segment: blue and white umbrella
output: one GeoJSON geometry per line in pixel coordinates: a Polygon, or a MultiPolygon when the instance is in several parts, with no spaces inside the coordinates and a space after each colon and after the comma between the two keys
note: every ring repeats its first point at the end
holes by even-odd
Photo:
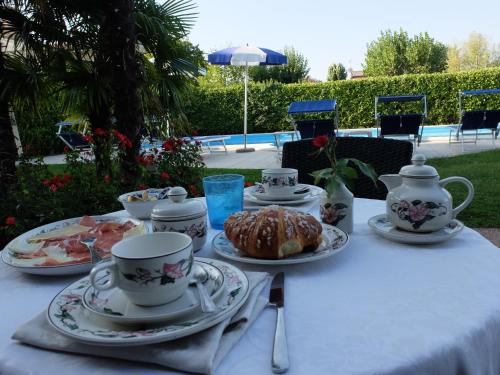
{"type": "Polygon", "coordinates": [[[247,148],[247,106],[248,100],[247,96],[248,86],[248,66],[267,65],[278,65],[287,64],[287,57],[283,54],[268,49],[248,46],[241,46],[239,47],[231,47],[209,54],[208,59],[209,63],[216,65],[224,65],[245,66],[245,70],[244,85],[245,89],[244,94],[244,148],[237,151],[241,152],[254,151],[251,149],[247,148]]]}

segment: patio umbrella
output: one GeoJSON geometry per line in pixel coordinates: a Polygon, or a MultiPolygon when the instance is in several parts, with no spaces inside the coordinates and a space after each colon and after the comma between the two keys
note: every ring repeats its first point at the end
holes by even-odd
{"type": "Polygon", "coordinates": [[[248,46],[232,47],[228,48],[209,54],[208,59],[209,63],[216,65],[224,65],[245,66],[244,87],[244,149],[238,149],[237,152],[250,152],[255,150],[247,147],[247,106],[248,100],[247,96],[248,86],[248,66],[265,65],[276,65],[287,64],[287,57],[283,54],[264,48],[254,47],[248,46]]]}

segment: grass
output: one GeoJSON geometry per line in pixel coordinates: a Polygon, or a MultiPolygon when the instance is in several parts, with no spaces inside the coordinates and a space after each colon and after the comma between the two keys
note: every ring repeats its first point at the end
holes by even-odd
{"type": "MultiPolygon", "coordinates": [[[[475,190],[475,195],[471,205],[458,215],[458,219],[464,222],[467,226],[475,228],[500,228],[500,150],[493,150],[479,153],[458,155],[454,157],[430,159],[427,164],[436,168],[441,179],[452,176],[461,176],[467,178],[473,183],[475,190]]],[[[205,176],[230,173],[245,175],[245,181],[253,182],[261,180],[261,169],[230,169],[210,168],[205,170],[205,176]]],[[[466,188],[459,184],[452,183],[445,188],[452,194],[454,201],[454,206],[463,201],[466,195],[466,188]]],[[[51,172],[59,174],[64,173],[65,165],[49,165],[51,172]]]]}

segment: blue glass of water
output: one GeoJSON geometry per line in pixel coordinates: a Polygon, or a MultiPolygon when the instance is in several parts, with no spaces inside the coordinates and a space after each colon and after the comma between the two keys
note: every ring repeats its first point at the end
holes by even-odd
{"type": "Polygon", "coordinates": [[[243,209],[243,198],[244,176],[235,174],[225,174],[223,175],[216,175],[203,178],[203,184],[208,211],[208,215],[211,226],[216,229],[222,230],[224,222],[230,215],[243,209]]]}

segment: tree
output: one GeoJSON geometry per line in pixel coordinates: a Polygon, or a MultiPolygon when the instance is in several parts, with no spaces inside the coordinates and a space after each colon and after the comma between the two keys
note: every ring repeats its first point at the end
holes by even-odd
{"type": "Polygon", "coordinates": [[[488,39],[483,35],[476,32],[472,32],[466,41],[458,45],[453,45],[448,48],[448,71],[455,71],[479,69],[494,66],[500,65],[500,54],[498,49],[493,45],[490,46],[488,39]]]}
{"type": "Polygon", "coordinates": [[[344,66],[340,63],[336,64],[337,63],[334,63],[329,66],[327,76],[327,81],[331,81],[344,80],[347,78],[347,72],[344,66]]]}
{"type": "Polygon", "coordinates": [[[287,57],[289,62],[285,65],[263,66],[250,67],[249,72],[250,78],[255,81],[265,81],[272,80],[283,83],[295,83],[300,82],[306,79],[310,70],[307,58],[292,47],[285,47],[283,52],[287,57]]]}
{"type": "Polygon", "coordinates": [[[426,33],[421,33],[410,38],[405,30],[393,31],[388,30],[382,33],[378,39],[368,44],[363,68],[366,75],[371,76],[392,76],[413,73],[429,73],[440,72],[446,69],[447,54],[447,49],[445,45],[436,41],[426,33]]]}

